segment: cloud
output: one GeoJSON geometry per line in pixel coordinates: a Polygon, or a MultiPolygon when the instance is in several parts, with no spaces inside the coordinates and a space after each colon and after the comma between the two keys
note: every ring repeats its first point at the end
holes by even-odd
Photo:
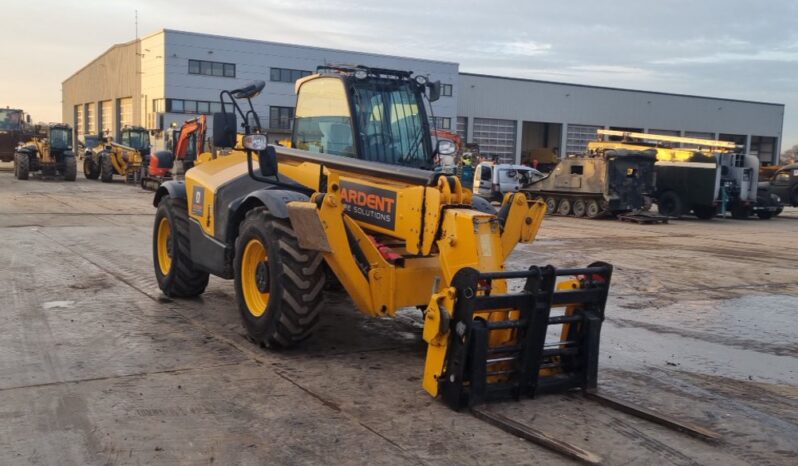
{"type": "Polygon", "coordinates": [[[723,52],[700,56],[684,57],[672,57],[650,61],[650,63],[660,65],[704,64],[719,64],[750,61],[763,62],[772,62],[793,63],[798,62],[798,51],[772,50],[761,50],[759,51],[744,53],[735,53],[723,52]]]}
{"type": "Polygon", "coordinates": [[[505,42],[494,42],[483,45],[476,45],[471,47],[473,51],[489,54],[496,54],[531,57],[549,54],[552,48],[552,44],[528,40],[522,41],[517,40],[505,42]]]}

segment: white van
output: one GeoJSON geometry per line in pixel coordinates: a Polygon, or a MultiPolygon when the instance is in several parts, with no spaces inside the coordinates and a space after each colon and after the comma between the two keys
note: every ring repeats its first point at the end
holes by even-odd
{"type": "Polygon", "coordinates": [[[544,174],[534,168],[523,165],[507,164],[495,164],[492,162],[482,162],[475,168],[473,189],[473,193],[492,200],[501,200],[506,193],[517,192],[523,187],[545,176],[544,174]]]}

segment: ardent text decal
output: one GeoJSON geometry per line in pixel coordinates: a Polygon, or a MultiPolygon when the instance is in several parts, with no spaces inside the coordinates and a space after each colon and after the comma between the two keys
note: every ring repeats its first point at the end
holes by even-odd
{"type": "Polygon", "coordinates": [[[395,226],[396,198],[396,192],[357,183],[341,181],[341,198],[344,205],[345,212],[354,219],[392,230],[395,226]]]}
{"type": "Polygon", "coordinates": [[[204,195],[205,187],[194,187],[192,195],[192,203],[191,212],[195,215],[202,216],[204,211],[204,195]]]}

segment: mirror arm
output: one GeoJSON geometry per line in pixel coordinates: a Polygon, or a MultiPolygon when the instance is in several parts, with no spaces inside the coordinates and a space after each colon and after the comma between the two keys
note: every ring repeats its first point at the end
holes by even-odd
{"type": "Polygon", "coordinates": [[[296,185],[297,184],[291,184],[279,181],[275,175],[275,180],[269,177],[265,177],[256,172],[253,165],[252,154],[252,150],[247,150],[247,163],[248,173],[251,178],[257,181],[272,185],[278,187],[280,187],[300,192],[309,196],[316,192],[315,190],[296,185]]]}

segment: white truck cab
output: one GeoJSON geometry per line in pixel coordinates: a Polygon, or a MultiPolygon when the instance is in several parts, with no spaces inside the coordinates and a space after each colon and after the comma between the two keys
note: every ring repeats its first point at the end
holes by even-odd
{"type": "Polygon", "coordinates": [[[490,199],[501,200],[504,194],[518,191],[523,187],[538,179],[542,178],[546,175],[535,169],[524,165],[508,164],[496,164],[492,162],[482,162],[475,168],[473,190],[474,194],[490,199]]]}

